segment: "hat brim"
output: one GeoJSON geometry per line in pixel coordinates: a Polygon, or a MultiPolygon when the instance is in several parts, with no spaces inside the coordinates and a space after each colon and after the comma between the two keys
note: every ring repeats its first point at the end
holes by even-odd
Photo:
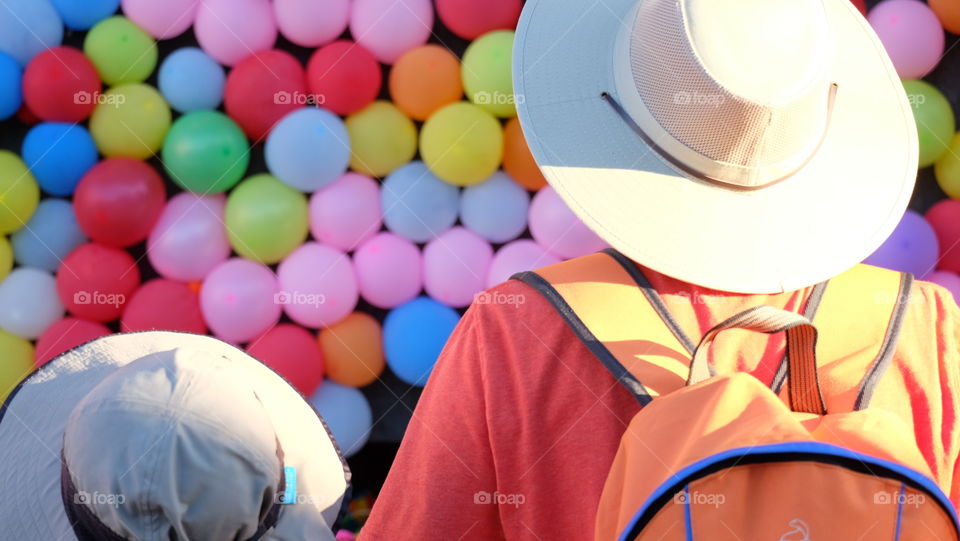
{"type": "Polygon", "coordinates": [[[607,93],[616,96],[612,58],[616,37],[637,0],[602,0],[588,4],[563,0],[528,0],[518,25],[513,58],[513,77],[518,113],[529,146],[543,174],[577,216],[607,242],[633,260],[669,276],[709,288],[740,293],[773,293],[795,290],[833,277],[865,259],[892,233],[907,207],[916,178],[918,146],[915,122],[904,89],[877,36],[848,0],[825,0],[833,37],[833,62],[829,76],[839,85],[827,134],[813,158],[799,171],[777,184],[756,191],[733,190],[685,175],[651,150],[601,95],[607,93]]]}
{"type": "Polygon", "coordinates": [[[273,370],[237,348],[212,337],[175,332],[151,331],[112,335],[94,340],[61,354],[30,375],[10,395],[0,412],[0,523],[12,539],[71,540],[76,538],[65,514],[60,495],[61,450],[66,422],[70,413],[83,397],[112,372],[146,355],[186,347],[202,350],[239,362],[248,370],[284,452],[284,464],[296,468],[297,503],[283,506],[277,525],[264,536],[264,540],[334,539],[331,532],[349,485],[349,470],[337,446],[321,418],[296,390],[273,370]]]}

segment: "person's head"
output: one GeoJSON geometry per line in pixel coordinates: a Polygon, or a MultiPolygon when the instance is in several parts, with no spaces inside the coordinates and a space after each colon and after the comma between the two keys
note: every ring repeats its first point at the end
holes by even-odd
{"type": "Polygon", "coordinates": [[[864,259],[894,230],[909,200],[916,174],[918,148],[915,122],[900,81],[877,36],[849,0],[607,0],[594,4],[552,0],[528,0],[517,29],[513,65],[519,117],[534,156],[548,181],[582,220],[612,246],[647,267],[698,285],[735,292],[766,293],[797,289],[834,276],[864,259]]]}
{"type": "Polygon", "coordinates": [[[341,508],[350,475],[323,422],[301,396],[277,374],[243,352],[213,338],[170,332],[150,332],[108,336],[71,350],[41,368],[12,393],[0,417],[0,440],[7,442],[0,453],[5,482],[0,490],[0,523],[19,538],[118,540],[230,539],[234,540],[333,539],[331,528],[341,508]]]}

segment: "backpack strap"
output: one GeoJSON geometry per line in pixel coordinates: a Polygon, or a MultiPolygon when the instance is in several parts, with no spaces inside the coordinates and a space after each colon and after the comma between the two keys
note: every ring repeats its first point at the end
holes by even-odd
{"type": "Polygon", "coordinates": [[[512,276],[534,288],[552,304],[570,328],[610,371],[634,396],[643,407],[656,397],[683,387],[689,375],[689,366],[696,344],[685,334],[667,310],[663,300],[632,263],[617,252],[605,251],[512,276]],[[643,339],[637,339],[638,329],[643,329],[643,339]]]}
{"type": "MultiPolygon", "coordinates": [[[[820,361],[819,374],[828,411],[850,411],[863,409],[868,406],[874,390],[892,361],[905,312],[908,305],[913,279],[912,275],[860,264],[833,278],[822,294],[815,316],[810,318],[821,331],[816,347],[817,357],[820,361]]],[[[786,365],[782,363],[772,386],[775,392],[782,394],[786,365]]]]}

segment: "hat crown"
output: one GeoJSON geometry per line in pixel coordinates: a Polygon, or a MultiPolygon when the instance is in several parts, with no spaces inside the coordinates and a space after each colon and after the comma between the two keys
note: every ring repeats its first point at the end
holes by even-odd
{"type": "Polygon", "coordinates": [[[615,58],[617,91],[627,113],[666,158],[689,173],[736,187],[760,187],[789,175],[809,159],[824,136],[828,120],[832,81],[828,81],[830,32],[828,19],[820,0],[739,0],[735,3],[712,0],[640,0],[621,32],[615,58]]]}
{"type": "Polygon", "coordinates": [[[242,370],[237,370],[229,359],[199,350],[181,349],[148,355],[117,370],[98,385],[73,409],[64,436],[64,458],[79,498],[107,528],[133,539],[156,538],[156,532],[173,532],[181,539],[242,539],[251,536],[275,497],[280,478],[281,460],[277,455],[277,439],[269,418],[242,370]]]}

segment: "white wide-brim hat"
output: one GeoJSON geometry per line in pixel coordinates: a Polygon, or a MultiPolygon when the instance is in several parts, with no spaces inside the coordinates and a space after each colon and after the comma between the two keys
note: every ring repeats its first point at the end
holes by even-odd
{"type": "Polygon", "coordinates": [[[918,148],[915,121],[902,85],[879,39],[849,0],[601,0],[582,2],[563,0],[527,0],[516,33],[513,60],[514,98],[526,140],[543,174],[577,216],[608,243],[636,262],[672,277],[706,287],[738,293],[773,293],[798,289],[837,275],[870,255],[894,230],[907,206],[916,179],[918,148]]]}
{"type": "Polygon", "coordinates": [[[333,539],[332,530],[349,488],[349,470],[324,422],[298,392],[273,370],[237,348],[211,337],[175,332],[152,331],[112,335],[83,344],[56,357],[27,377],[9,396],[0,413],[0,538],[28,541],[77,540],[67,509],[123,538],[168,539],[168,534],[180,532],[178,539],[232,538],[260,529],[272,509],[280,511],[260,540],[333,539]],[[62,496],[62,490],[72,491],[74,497],[62,496]]]}

